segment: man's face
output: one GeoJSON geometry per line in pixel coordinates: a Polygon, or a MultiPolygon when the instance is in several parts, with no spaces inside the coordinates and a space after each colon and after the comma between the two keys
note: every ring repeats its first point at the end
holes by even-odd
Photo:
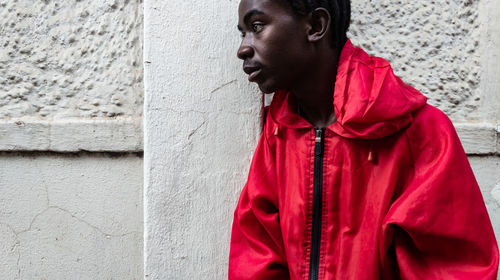
{"type": "Polygon", "coordinates": [[[284,1],[270,0],[241,0],[239,7],[239,16],[238,27],[242,33],[242,41],[237,53],[238,57],[244,61],[243,70],[249,75],[248,79],[252,82],[256,82],[263,93],[271,93],[279,89],[289,89],[300,80],[302,74],[306,72],[308,43],[306,34],[305,21],[295,16],[291,8],[284,1]]]}

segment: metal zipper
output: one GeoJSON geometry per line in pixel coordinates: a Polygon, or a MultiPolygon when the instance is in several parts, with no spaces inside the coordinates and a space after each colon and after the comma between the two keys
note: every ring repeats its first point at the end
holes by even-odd
{"type": "Polygon", "coordinates": [[[321,237],[321,224],[322,206],[323,162],[324,150],[323,152],[324,144],[324,133],[325,129],[315,128],[314,170],[313,193],[313,204],[312,223],[311,246],[309,280],[317,280],[319,276],[320,245],[321,237]]]}

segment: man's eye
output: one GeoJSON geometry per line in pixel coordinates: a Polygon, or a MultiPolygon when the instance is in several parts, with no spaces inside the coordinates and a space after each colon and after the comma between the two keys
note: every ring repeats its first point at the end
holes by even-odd
{"type": "Polygon", "coordinates": [[[247,33],[242,31],[240,35],[243,39],[244,38],[246,34],[247,33]]]}
{"type": "Polygon", "coordinates": [[[256,33],[260,32],[263,29],[264,25],[260,23],[253,23],[252,26],[252,31],[256,33]]]}

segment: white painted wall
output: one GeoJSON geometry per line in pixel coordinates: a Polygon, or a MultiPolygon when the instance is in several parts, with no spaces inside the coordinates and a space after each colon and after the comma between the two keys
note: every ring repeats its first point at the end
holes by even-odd
{"type": "Polygon", "coordinates": [[[43,153],[30,154],[22,153],[0,153],[0,279],[142,279],[142,273],[142,164],[142,157],[134,155],[111,156],[104,154],[65,154],[43,153]]]}
{"type": "Polygon", "coordinates": [[[482,18],[482,41],[481,48],[482,52],[481,61],[483,66],[481,75],[482,79],[481,89],[484,95],[481,108],[482,118],[496,121],[500,120],[500,46],[500,2],[493,0],[483,0],[481,8],[482,18]]]}
{"type": "MultiPolygon", "coordinates": [[[[259,110],[261,98],[256,88],[248,85],[235,54],[239,41],[236,30],[238,1],[147,0],[145,4],[145,132],[145,237],[144,266],[146,279],[226,279],[232,213],[240,191],[244,184],[251,154],[258,136],[259,110]]],[[[498,45],[500,34],[498,22],[500,5],[495,0],[467,1],[452,0],[438,1],[405,1],[393,0],[371,1],[353,0],[353,23],[351,34],[353,42],[366,48],[371,54],[383,56],[395,64],[396,71],[404,80],[428,94],[431,102],[453,117],[479,182],[496,232],[500,237],[500,173],[499,140],[498,131],[500,104],[498,99],[500,79],[498,66],[498,45]]]]}
{"type": "Polygon", "coordinates": [[[240,38],[236,26],[237,1],[209,1],[160,0],[145,2],[145,43],[144,47],[146,96],[145,101],[145,233],[144,266],[146,279],[223,279],[226,273],[228,248],[232,213],[241,187],[244,183],[253,150],[259,134],[259,121],[261,97],[256,88],[249,86],[236,58],[236,50],[240,38]]]}
{"type": "Polygon", "coordinates": [[[142,184],[143,180],[142,139],[143,72],[142,59],[142,0],[12,1],[0,0],[0,279],[141,279],[143,274],[142,261],[143,237],[142,184]]]}
{"type": "Polygon", "coordinates": [[[469,159],[470,162],[479,185],[480,185],[483,197],[485,201],[493,226],[498,241],[500,241],[500,157],[496,156],[470,156],[469,159]]]}

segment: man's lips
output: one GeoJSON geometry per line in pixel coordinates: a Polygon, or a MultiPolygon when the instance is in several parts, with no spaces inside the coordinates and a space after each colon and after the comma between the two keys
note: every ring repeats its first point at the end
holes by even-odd
{"type": "Polygon", "coordinates": [[[243,71],[250,76],[248,76],[248,80],[251,82],[255,80],[258,75],[261,71],[261,68],[258,66],[254,66],[244,65],[243,67],[243,71]]]}

